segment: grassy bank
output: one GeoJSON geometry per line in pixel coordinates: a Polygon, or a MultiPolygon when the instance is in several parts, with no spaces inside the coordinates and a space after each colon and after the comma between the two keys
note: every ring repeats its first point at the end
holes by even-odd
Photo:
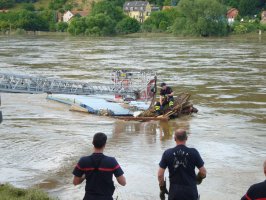
{"type": "Polygon", "coordinates": [[[3,200],[55,200],[51,198],[46,194],[46,193],[38,189],[33,189],[35,188],[29,189],[25,189],[15,188],[14,186],[7,184],[3,184],[5,185],[0,185],[0,199],[3,200]]]}

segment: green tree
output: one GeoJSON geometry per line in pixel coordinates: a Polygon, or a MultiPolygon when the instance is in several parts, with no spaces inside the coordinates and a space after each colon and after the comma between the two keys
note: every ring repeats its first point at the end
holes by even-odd
{"type": "Polygon", "coordinates": [[[92,9],[91,15],[103,14],[109,16],[109,17],[117,22],[123,19],[125,16],[121,7],[115,6],[115,4],[108,1],[104,0],[97,3],[95,3],[92,9]]]}
{"type": "Polygon", "coordinates": [[[107,15],[105,15],[102,13],[94,15],[93,15],[86,18],[86,22],[87,28],[85,33],[87,34],[85,35],[98,36],[106,36],[115,34],[115,28],[116,22],[107,15]]]}
{"type": "Polygon", "coordinates": [[[15,3],[15,0],[0,0],[0,9],[7,9],[13,7],[15,3]]]}
{"type": "Polygon", "coordinates": [[[40,12],[38,12],[38,15],[45,21],[49,24],[49,31],[56,31],[56,23],[57,19],[56,21],[57,16],[56,15],[56,11],[45,9],[47,10],[44,10],[40,12]]]}
{"type": "Polygon", "coordinates": [[[149,2],[156,5],[161,6],[163,6],[165,0],[150,0],[149,2]]]}
{"type": "Polygon", "coordinates": [[[30,3],[24,3],[22,6],[23,9],[30,11],[35,11],[35,7],[34,4],[30,3]]]}
{"type": "Polygon", "coordinates": [[[238,8],[239,4],[239,0],[219,0],[220,2],[221,3],[227,6],[231,7],[238,8]]]}
{"type": "Polygon", "coordinates": [[[53,10],[57,10],[63,7],[67,0],[54,0],[50,2],[49,5],[49,9],[53,10]]]}
{"type": "Polygon", "coordinates": [[[74,17],[71,21],[68,27],[68,32],[72,35],[84,35],[87,28],[86,21],[85,23],[85,18],[81,17],[82,18],[74,17]]]}
{"type": "Polygon", "coordinates": [[[17,22],[19,19],[19,12],[18,12],[10,11],[12,12],[4,13],[0,13],[0,21],[5,22],[4,24],[9,24],[7,25],[13,29],[16,29],[17,27],[17,22]]]}
{"type": "Polygon", "coordinates": [[[213,36],[217,36],[226,35],[228,32],[227,21],[225,17],[226,12],[226,8],[220,3],[216,0],[181,0],[178,6],[178,16],[175,21],[173,28],[174,33],[180,34],[190,35],[213,36]]]}
{"type": "Polygon", "coordinates": [[[27,31],[45,31],[49,30],[49,23],[43,18],[37,14],[36,13],[24,10],[19,13],[19,19],[17,22],[18,29],[19,28],[21,28],[27,31]]]}
{"type": "Polygon", "coordinates": [[[0,31],[6,31],[10,28],[10,24],[6,21],[1,21],[0,19],[0,31]]]}
{"type": "Polygon", "coordinates": [[[112,3],[116,6],[118,6],[122,7],[126,1],[127,0],[106,0],[112,3]]]}
{"type": "Polygon", "coordinates": [[[171,4],[172,0],[165,0],[163,4],[165,6],[171,6],[171,4]]]}
{"type": "Polygon", "coordinates": [[[150,17],[146,20],[144,22],[142,26],[142,30],[144,31],[151,32],[157,32],[159,31],[164,32],[168,30],[173,24],[173,23],[177,16],[177,12],[176,9],[169,9],[171,10],[162,11],[152,12],[150,17]]]}
{"type": "Polygon", "coordinates": [[[56,31],[61,32],[66,32],[68,28],[68,23],[64,22],[58,22],[56,25],[56,31]]]}
{"type": "Polygon", "coordinates": [[[250,0],[240,0],[239,5],[239,11],[241,16],[243,16],[252,15],[256,13],[256,7],[258,3],[258,1],[250,0]]]}
{"type": "Polygon", "coordinates": [[[117,33],[124,34],[135,33],[139,31],[140,29],[140,23],[135,19],[128,17],[125,18],[119,22],[118,23],[116,27],[116,29],[117,33]]]}

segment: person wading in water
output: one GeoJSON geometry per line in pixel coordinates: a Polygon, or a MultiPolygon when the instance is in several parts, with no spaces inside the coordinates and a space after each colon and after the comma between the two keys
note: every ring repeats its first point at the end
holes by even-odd
{"type": "Polygon", "coordinates": [[[188,148],[186,145],[187,137],[187,132],[182,129],[178,129],[175,133],[175,137],[176,147],[168,149],[164,152],[161,160],[159,164],[158,179],[161,192],[160,193],[160,198],[165,200],[165,194],[168,194],[168,191],[166,187],[166,182],[164,179],[165,168],[169,168],[170,187],[168,199],[171,200],[197,200],[199,195],[198,194],[197,187],[196,185],[201,183],[206,176],[206,170],[204,166],[204,163],[199,153],[196,149],[192,148],[188,148]],[[195,167],[199,168],[199,173],[196,175],[195,171],[195,167]]]}
{"type": "Polygon", "coordinates": [[[86,179],[85,195],[83,200],[113,200],[113,194],[115,189],[113,181],[113,175],[116,177],[117,181],[120,185],[125,186],[126,184],[126,180],[123,174],[124,173],[120,166],[114,157],[109,157],[104,155],[103,152],[105,148],[107,137],[104,133],[96,133],[93,138],[94,152],[92,155],[83,157],[80,159],[73,172],[74,177],[73,182],[74,185],[78,185],[82,183],[86,179]]]}

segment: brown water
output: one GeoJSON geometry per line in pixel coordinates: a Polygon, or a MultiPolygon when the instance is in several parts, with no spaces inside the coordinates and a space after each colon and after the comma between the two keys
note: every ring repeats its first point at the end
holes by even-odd
{"type": "Polygon", "coordinates": [[[68,79],[107,82],[109,73],[113,68],[147,69],[157,71],[160,81],[164,81],[173,86],[176,92],[189,91],[192,95],[193,102],[200,112],[192,117],[186,117],[168,122],[145,122],[147,123],[117,121],[109,118],[92,116],[68,111],[68,106],[46,100],[44,95],[16,94],[1,94],[4,122],[0,126],[0,182],[8,182],[23,187],[38,185],[63,200],[82,199],[84,186],[74,187],[71,183],[73,167],[80,157],[91,153],[91,142],[94,132],[104,131],[109,137],[106,154],[116,157],[124,170],[128,185],[124,187],[117,186],[116,196],[120,199],[158,199],[158,186],[156,174],[161,155],[165,149],[174,146],[172,136],[173,130],[182,127],[189,129],[191,133],[187,145],[197,148],[205,161],[208,172],[208,177],[199,188],[202,200],[240,199],[250,185],[265,179],[262,170],[262,163],[266,158],[266,39],[255,37],[251,39],[196,39],[165,37],[137,38],[77,38],[53,36],[37,36],[17,37],[0,36],[0,72],[7,72],[65,78],[68,79]]]}

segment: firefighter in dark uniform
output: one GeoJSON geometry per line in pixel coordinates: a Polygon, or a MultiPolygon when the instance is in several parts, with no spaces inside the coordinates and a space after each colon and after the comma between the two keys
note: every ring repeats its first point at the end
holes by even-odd
{"type": "Polygon", "coordinates": [[[160,101],[156,103],[155,108],[155,110],[158,115],[162,114],[162,112],[167,103],[170,108],[173,107],[174,103],[174,93],[172,89],[172,88],[167,86],[166,83],[161,83],[160,97],[160,101]]]}
{"type": "Polygon", "coordinates": [[[186,131],[182,129],[178,129],[175,133],[175,139],[176,147],[168,149],[164,152],[161,160],[159,164],[158,177],[159,184],[160,188],[160,198],[165,200],[165,194],[168,194],[168,200],[198,200],[198,195],[197,184],[201,184],[202,180],[206,177],[207,172],[204,166],[204,162],[201,157],[198,151],[194,148],[190,148],[186,146],[186,142],[188,136],[186,131]],[[169,171],[170,187],[169,193],[166,187],[166,182],[164,179],[164,174],[167,167],[169,171]],[[195,169],[197,167],[199,171],[196,176],[195,169]]]}

